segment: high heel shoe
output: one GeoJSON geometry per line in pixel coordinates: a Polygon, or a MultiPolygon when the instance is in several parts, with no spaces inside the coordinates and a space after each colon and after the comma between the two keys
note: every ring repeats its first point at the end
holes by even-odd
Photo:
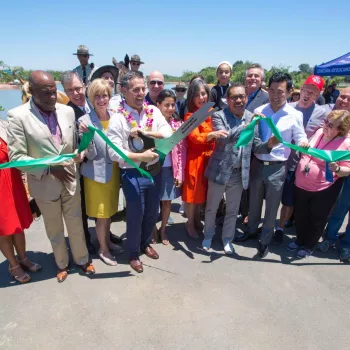
{"type": "Polygon", "coordinates": [[[33,272],[37,272],[41,269],[41,265],[36,263],[32,262],[26,257],[26,258],[20,261],[19,262],[23,270],[33,272]],[[32,264],[29,266],[23,262],[26,262],[32,264]]]}
{"type": "Polygon", "coordinates": [[[22,284],[23,284],[27,283],[31,281],[31,277],[25,271],[24,274],[20,276],[16,274],[17,273],[13,271],[21,266],[19,264],[15,266],[11,268],[10,266],[9,268],[9,272],[12,277],[18,282],[22,284]]]}

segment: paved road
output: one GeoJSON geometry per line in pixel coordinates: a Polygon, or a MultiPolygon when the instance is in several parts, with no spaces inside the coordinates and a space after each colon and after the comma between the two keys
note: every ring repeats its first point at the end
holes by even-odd
{"type": "MultiPolygon", "coordinates": [[[[161,257],[157,262],[143,256],[144,274],[137,274],[130,269],[126,253],[119,258],[117,267],[106,266],[95,257],[94,262],[98,273],[92,276],[83,276],[73,266],[68,279],[62,284],[56,283],[53,256],[41,221],[35,222],[27,233],[28,256],[43,265],[43,271],[33,276],[33,281],[27,285],[19,285],[12,282],[7,273],[7,265],[0,255],[0,349],[66,349],[218,349],[350,349],[349,333],[350,329],[349,266],[340,264],[335,250],[325,254],[318,253],[303,261],[297,260],[283,247],[272,247],[272,252],[262,262],[254,259],[256,242],[248,242],[236,247],[236,254],[232,257],[225,256],[222,252],[218,233],[215,238],[213,253],[208,254],[202,251],[200,243],[186,236],[183,225],[185,219],[176,213],[172,213],[175,223],[168,231],[172,245],[167,247],[158,244],[156,248],[161,257]]],[[[125,222],[115,222],[111,231],[122,235],[125,231],[125,222]]]]}

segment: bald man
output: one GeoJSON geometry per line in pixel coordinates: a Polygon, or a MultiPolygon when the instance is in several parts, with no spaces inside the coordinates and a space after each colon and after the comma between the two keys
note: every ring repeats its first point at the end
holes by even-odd
{"type": "Polygon", "coordinates": [[[145,101],[149,103],[148,104],[156,106],[156,102],[159,94],[164,88],[164,77],[162,73],[158,71],[152,71],[149,76],[148,79],[147,85],[148,89],[149,92],[147,94],[145,98],[145,101]]]}
{"type": "Polygon", "coordinates": [[[327,104],[321,107],[325,109],[327,116],[331,111],[336,110],[346,110],[350,112],[350,86],[346,88],[342,89],[335,103],[336,104],[327,104]]]}
{"type": "MultiPolygon", "coordinates": [[[[11,161],[31,160],[73,153],[77,147],[75,117],[73,108],[57,103],[57,96],[56,83],[49,73],[42,71],[33,71],[29,78],[29,87],[32,98],[25,104],[13,109],[8,112],[8,140],[9,156],[11,161]]],[[[69,257],[64,235],[63,217],[67,228],[70,246],[75,263],[81,267],[85,273],[94,273],[95,269],[90,263],[84,235],[81,214],[79,175],[76,163],[82,160],[82,155],[77,155],[73,161],[60,165],[45,166],[37,168],[27,167],[23,169],[28,175],[28,183],[30,194],[36,201],[42,213],[47,235],[51,243],[56,263],[58,267],[57,278],[58,282],[62,282],[67,278],[68,272],[69,257]]]]}

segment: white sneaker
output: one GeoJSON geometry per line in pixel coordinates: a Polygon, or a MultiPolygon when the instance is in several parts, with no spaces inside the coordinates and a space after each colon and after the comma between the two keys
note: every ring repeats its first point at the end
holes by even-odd
{"type": "Polygon", "coordinates": [[[204,239],[202,243],[202,248],[207,251],[209,251],[211,247],[212,240],[210,239],[204,239]]]}
{"type": "Polygon", "coordinates": [[[224,242],[224,252],[229,255],[233,254],[234,253],[234,249],[232,244],[229,240],[228,242],[224,242]]]}

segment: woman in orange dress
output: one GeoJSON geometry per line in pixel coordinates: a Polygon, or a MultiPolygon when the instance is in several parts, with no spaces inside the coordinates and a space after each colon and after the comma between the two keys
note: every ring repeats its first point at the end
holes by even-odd
{"type": "MultiPolygon", "coordinates": [[[[29,228],[33,220],[26,193],[20,172],[16,169],[4,169],[0,170],[0,196],[1,200],[0,213],[0,250],[9,262],[9,272],[19,283],[28,283],[32,278],[24,271],[36,272],[40,270],[41,266],[28,260],[26,256],[26,247],[25,238],[23,230],[29,228]],[[17,259],[15,255],[14,249],[17,253],[17,259]]],[[[0,119],[0,164],[8,162],[9,160],[8,156],[6,131],[7,123],[0,119]]]]}
{"type": "MultiPolygon", "coordinates": [[[[207,188],[207,180],[204,175],[208,160],[214,149],[215,145],[215,139],[218,137],[226,137],[227,131],[212,131],[212,127],[211,118],[209,117],[199,126],[190,133],[187,137],[187,152],[185,174],[182,192],[182,198],[185,203],[185,209],[188,220],[185,226],[187,233],[193,238],[198,238],[198,231],[202,231],[203,225],[200,219],[200,214],[201,206],[206,202],[207,188]]],[[[210,91],[209,87],[203,79],[199,78],[195,78],[191,82],[188,89],[187,100],[187,107],[189,112],[185,116],[185,121],[190,118],[192,114],[208,102],[210,91]]]]}

